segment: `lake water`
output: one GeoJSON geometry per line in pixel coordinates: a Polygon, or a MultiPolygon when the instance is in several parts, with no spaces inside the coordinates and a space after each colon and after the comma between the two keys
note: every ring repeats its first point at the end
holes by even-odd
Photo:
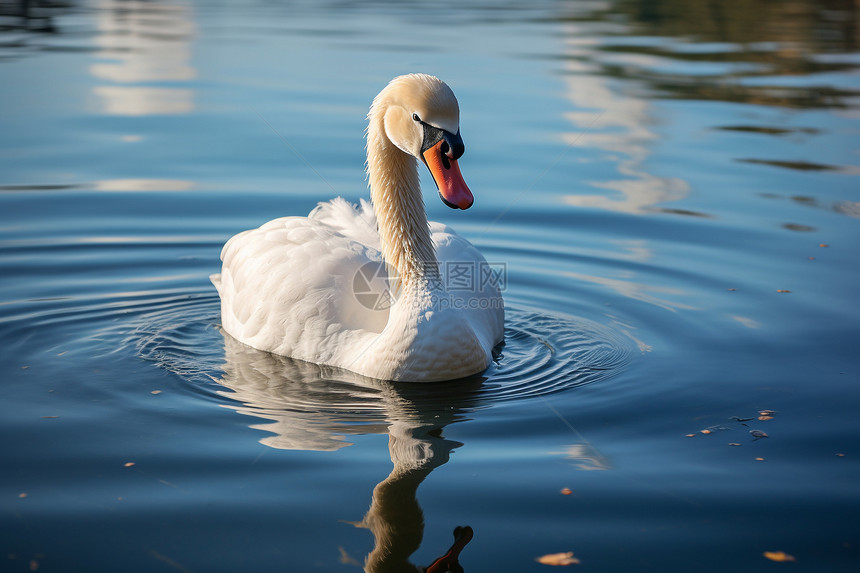
{"type": "Polygon", "coordinates": [[[451,546],[455,526],[470,526],[475,534],[458,559],[465,571],[551,571],[539,557],[572,551],[581,571],[856,571],[860,569],[860,10],[854,1],[396,2],[92,2],[31,3],[29,20],[17,17],[17,3],[0,2],[0,332],[3,415],[0,419],[0,570],[65,572],[408,571],[427,566],[451,546]],[[433,73],[449,83],[459,98],[466,153],[459,164],[477,199],[472,210],[452,212],[427,191],[429,217],[450,224],[504,269],[507,324],[504,354],[482,377],[457,384],[357,384],[333,372],[250,350],[221,335],[218,298],[207,277],[219,270],[219,250],[229,236],[278,216],[307,214],[320,200],[368,197],[363,171],[365,114],[373,97],[393,76],[414,71],[433,73]]]}

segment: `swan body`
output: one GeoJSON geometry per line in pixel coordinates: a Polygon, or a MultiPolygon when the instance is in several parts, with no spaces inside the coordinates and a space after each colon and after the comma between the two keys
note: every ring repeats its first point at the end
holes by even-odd
{"type": "Polygon", "coordinates": [[[306,217],[283,217],[232,237],[221,250],[222,273],[210,277],[221,298],[222,327],[228,334],[251,347],[300,360],[337,367],[376,379],[403,381],[433,381],[453,379],[480,373],[490,365],[493,347],[503,340],[504,307],[499,289],[481,252],[444,224],[428,223],[419,183],[416,158],[428,165],[444,202],[451,207],[465,209],[472,205],[472,196],[459,171],[457,161],[464,149],[459,133],[459,111],[457,101],[447,84],[432,76],[413,74],[396,78],[374,99],[367,120],[367,167],[372,206],[363,200],[356,207],[340,197],[319,205],[306,217]],[[470,274],[464,288],[452,288],[446,273],[454,268],[470,274]]]}

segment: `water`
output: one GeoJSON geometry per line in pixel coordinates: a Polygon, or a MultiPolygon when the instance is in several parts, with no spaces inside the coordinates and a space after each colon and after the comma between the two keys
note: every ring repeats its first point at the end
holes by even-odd
{"type": "Polygon", "coordinates": [[[541,571],[540,555],[572,551],[589,571],[856,571],[860,562],[858,392],[860,213],[860,58],[857,8],[853,2],[619,2],[191,3],[97,1],[33,8],[25,30],[11,3],[0,4],[0,331],[3,402],[0,492],[0,571],[361,571],[399,571],[425,567],[450,547],[456,525],[470,525],[475,535],[458,560],[466,571],[541,571]],[[466,212],[453,212],[427,193],[430,218],[450,224],[506,269],[507,345],[486,375],[458,384],[358,384],[347,375],[245,349],[220,334],[218,301],[207,275],[218,271],[220,246],[233,234],[280,215],[302,215],[331,196],[364,197],[363,119],[372,97],[395,75],[426,70],[447,80],[459,97],[467,152],[460,163],[477,203],[466,212]],[[765,551],[793,555],[794,564],[772,563],[765,551]]]}

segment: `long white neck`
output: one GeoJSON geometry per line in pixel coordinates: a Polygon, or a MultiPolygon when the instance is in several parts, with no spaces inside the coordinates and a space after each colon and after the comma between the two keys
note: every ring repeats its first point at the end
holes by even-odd
{"type": "Polygon", "coordinates": [[[404,286],[412,284],[417,280],[438,276],[438,266],[435,250],[431,237],[420,185],[417,162],[413,157],[397,148],[385,134],[384,121],[385,109],[374,109],[369,116],[369,123],[367,131],[367,168],[371,198],[377,218],[383,256],[388,264],[396,270],[404,286]]]}

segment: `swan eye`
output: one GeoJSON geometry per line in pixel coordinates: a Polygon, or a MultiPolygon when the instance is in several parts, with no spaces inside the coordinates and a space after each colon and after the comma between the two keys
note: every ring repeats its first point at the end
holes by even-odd
{"type": "Polygon", "coordinates": [[[412,115],[412,119],[417,122],[419,122],[421,121],[419,115],[418,117],[417,113],[413,113],[412,115]]]}

